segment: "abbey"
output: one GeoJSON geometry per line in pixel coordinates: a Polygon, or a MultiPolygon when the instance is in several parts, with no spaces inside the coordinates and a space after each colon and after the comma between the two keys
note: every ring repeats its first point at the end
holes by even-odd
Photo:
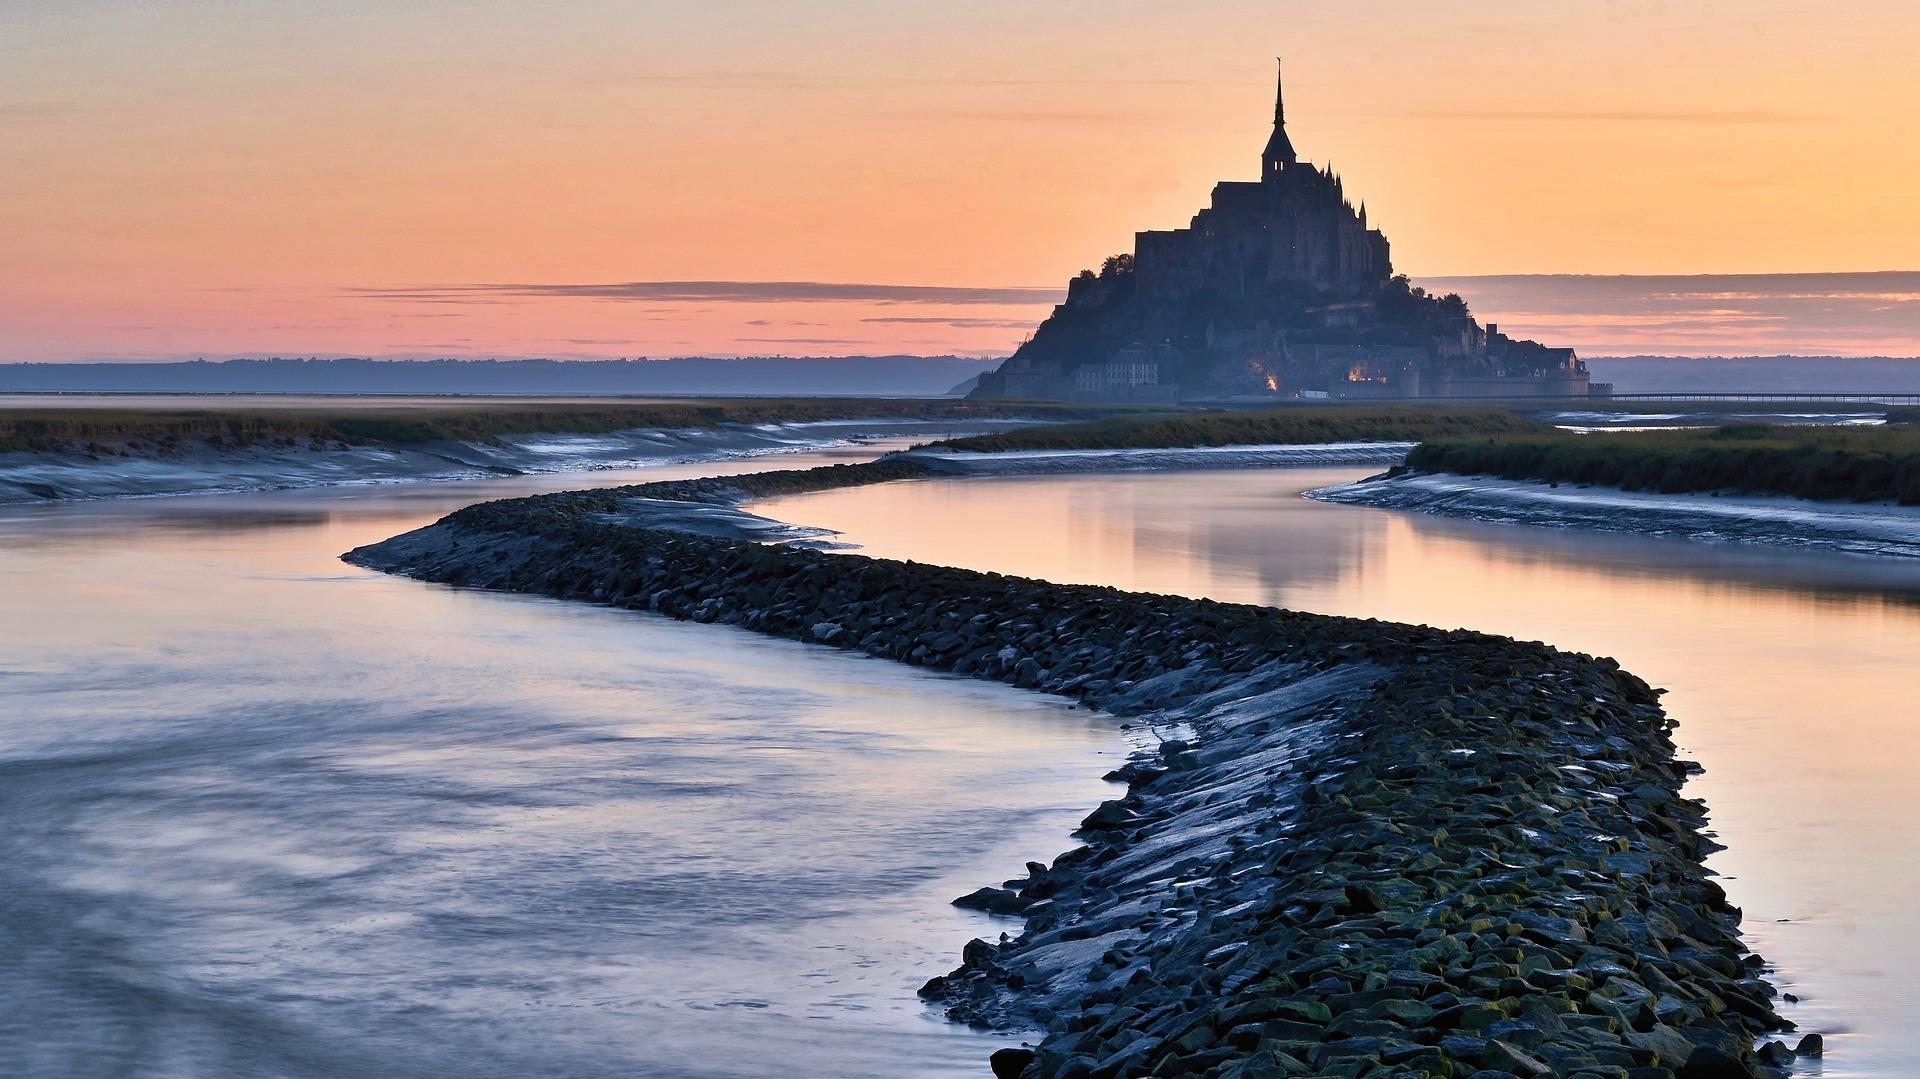
{"type": "Polygon", "coordinates": [[[976,397],[1156,401],[1252,395],[1370,397],[1586,395],[1586,370],[1571,351],[1511,339],[1475,322],[1460,296],[1432,296],[1392,273],[1389,240],[1347,198],[1339,175],[1300,159],[1287,132],[1283,88],[1277,84],[1272,132],[1261,155],[1259,180],[1220,182],[1186,229],[1137,232],[1133,252],[1108,258],[1099,273],[1084,271],[1069,283],[1068,297],[1009,360],[981,380],[976,397]]]}
{"type": "Polygon", "coordinates": [[[1196,214],[1189,229],[1137,232],[1134,262],[1143,299],[1156,308],[1171,309],[1210,288],[1221,287],[1240,295],[1256,294],[1272,285],[1296,281],[1329,288],[1353,289],[1379,285],[1391,276],[1389,245],[1383,233],[1367,226],[1364,207],[1357,211],[1345,198],[1342,181],[1329,170],[1300,161],[1286,130],[1283,90],[1277,88],[1273,131],[1261,157],[1262,179],[1251,182],[1225,181],[1214,188],[1210,207],[1196,214]]]}

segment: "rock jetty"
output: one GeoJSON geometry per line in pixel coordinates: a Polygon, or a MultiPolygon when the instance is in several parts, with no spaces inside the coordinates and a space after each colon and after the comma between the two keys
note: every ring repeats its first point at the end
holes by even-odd
{"type": "Polygon", "coordinates": [[[912,463],[880,463],[532,497],[473,506],[417,531],[348,553],[348,562],[434,581],[587,600],[823,644],[1070,697],[1148,725],[1162,740],[1112,775],[1128,788],[1087,815],[1075,849],[957,902],[1015,918],[1000,939],[969,942],[960,967],[922,990],[956,1019],[1030,1039],[992,1056],[996,1076],[1270,1076],[1677,1079],[1784,1075],[1794,1050],[1762,1036],[1783,1028],[1761,960],[1741,946],[1738,914],[1703,867],[1705,807],[1680,793],[1690,765],[1677,759],[1657,693],[1610,661],[1495,636],[1081,586],[631,526],[621,508],[633,499],[715,502],[920,476],[912,463]]]}

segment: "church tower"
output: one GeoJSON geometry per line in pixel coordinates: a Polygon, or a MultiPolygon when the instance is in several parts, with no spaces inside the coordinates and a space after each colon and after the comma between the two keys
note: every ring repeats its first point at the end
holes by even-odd
{"type": "Polygon", "coordinates": [[[1262,179],[1267,180],[1275,179],[1287,169],[1297,164],[1298,158],[1285,129],[1283,85],[1278,68],[1280,59],[1276,58],[1277,71],[1276,80],[1276,97],[1273,132],[1263,153],[1262,179]]]}

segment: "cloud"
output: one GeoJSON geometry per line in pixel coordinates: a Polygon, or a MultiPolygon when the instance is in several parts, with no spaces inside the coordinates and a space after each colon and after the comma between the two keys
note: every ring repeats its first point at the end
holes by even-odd
{"type": "Polygon", "coordinates": [[[919,325],[943,325],[957,328],[980,329],[1031,329],[1037,325],[1038,319],[1027,320],[929,316],[892,316],[863,318],[862,323],[896,325],[908,324],[919,325]]]}
{"type": "Polygon", "coordinates": [[[482,298],[478,297],[472,298],[441,297],[428,294],[413,296],[407,296],[396,293],[382,298],[399,299],[406,299],[416,303],[476,305],[524,306],[528,301],[482,298]]]}
{"type": "Polygon", "coordinates": [[[1027,287],[978,287],[790,281],[645,281],[604,283],[503,283],[347,288],[347,294],[382,300],[440,303],[500,303],[510,299],[605,299],[641,302],[762,303],[834,303],[1039,306],[1056,304],[1065,298],[1062,289],[1027,287]]]}
{"type": "Polygon", "coordinates": [[[737,337],[734,341],[745,343],[762,343],[847,346],[869,346],[875,342],[859,339],[795,337],[737,337]]]}
{"type": "Polygon", "coordinates": [[[706,90],[740,90],[749,91],[830,89],[852,87],[884,88],[929,87],[1098,87],[1124,85],[1175,86],[1223,85],[1223,80],[1124,77],[1084,78],[995,76],[969,74],[904,76],[864,76],[840,72],[826,73],[768,70],[719,70],[702,72],[628,73],[586,80],[597,85],[657,86],[706,90]]]}
{"type": "Polygon", "coordinates": [[[1423,118],[1468,120],[1694,124],[1706,125],[1789,124],[1816,122],[1831,118],[1817,115],[1765,109],[1700,110],[1612,110],[1559,109],[1530,109],[1526,110],[1468,110],[1423,112],[1415,114],[1423,118]]]}
{"type": "Polygon", "coordinates": [[[1507,331],[1591,352],[1696,353],[1709,346],[1713,354],[1914,354],[1920,351],[1920,271],[1866,273],[1683,275],[1508,275],[1422,279],[1419,283],[1432,290],[1460,292],[1483,321],[1499,322],[1507,331]]]}
{"type": "Polygon", "coordinates": [[[1118,123],[1136,124],[1142,120],[1157,118],[1137,110],[1097,110],[967,109],[915,108],[911,109],[877,109],[846,113],[855,116],[870,116],[920,122],[935,120],[963,122],[1052,124],[1071,125],[1118,123]]]}

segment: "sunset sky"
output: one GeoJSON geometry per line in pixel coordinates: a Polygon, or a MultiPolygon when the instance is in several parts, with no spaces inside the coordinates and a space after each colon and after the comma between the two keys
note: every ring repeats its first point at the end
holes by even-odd
{"type": "MultiPolygon", "coordinates": [[[[1005,352],[1018,343],[1074,271],[1130,246],[1135,229],[1183,226],[1217,179],[1252,178],[1268,128],[1274,53],[1287,57],[1289,128],[1304,158],[1334,163],[1415,278],[1521,274],[1799,274],[1920,269],[1920,7],[1911,0],[1422,4],[976,0],[945,5],[872,0],[325,3],[5,0],[0,28],[0,361],[255,355],[585,356],[1005,352]]],[[[1505,328],[1593,351],[1920,353],[1920,278],[1907,274],[1871,278],[1545,284],[1553,302],[1508,284],[1448,281],[1505,328]]]]}

